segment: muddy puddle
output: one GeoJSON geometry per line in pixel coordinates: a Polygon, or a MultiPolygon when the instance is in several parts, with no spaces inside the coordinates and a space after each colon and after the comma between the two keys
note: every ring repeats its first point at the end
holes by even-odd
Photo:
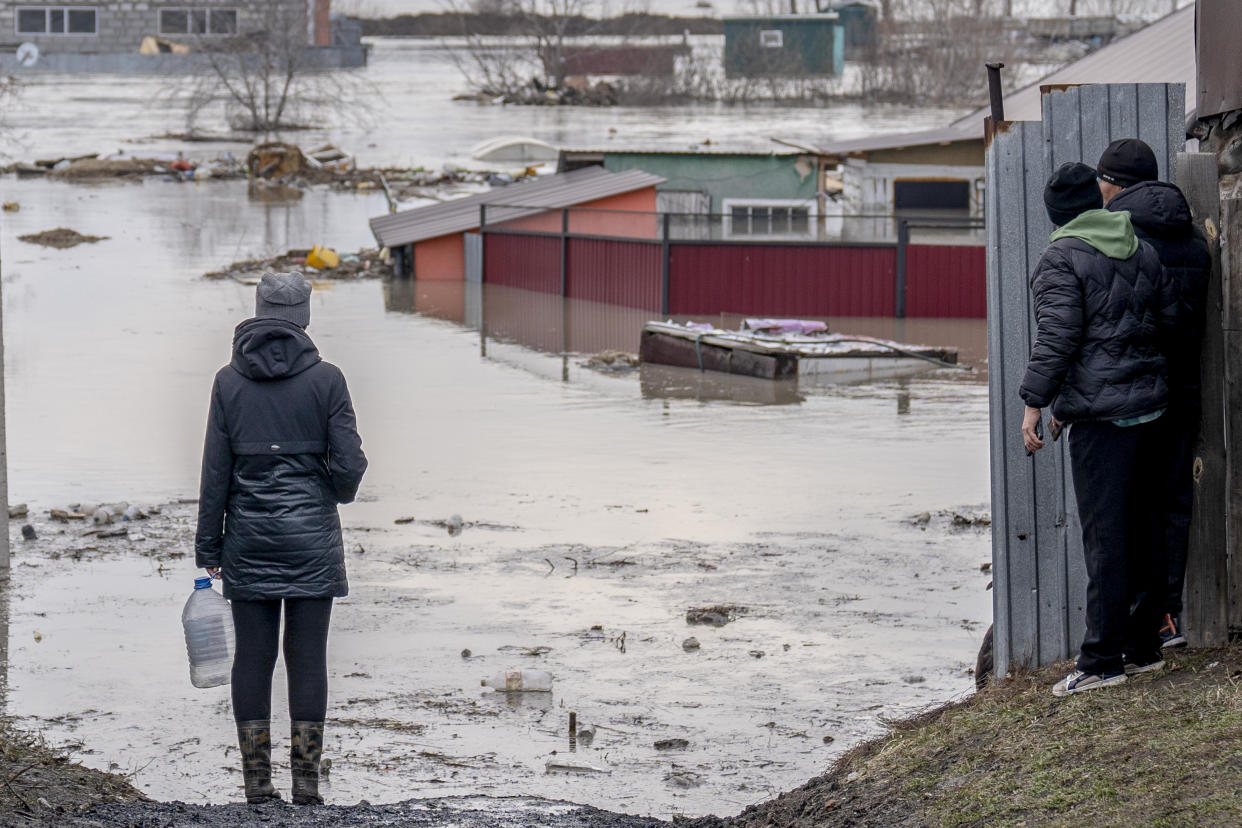
{"type": "MultiPolygon", "coordinates": [[[[584,365],[592,352],[635,349],[642,314],[502,290],[473,295],[369,280],[316,286],[310,334],[348,376],[371,465],[360,502],[343,510],[352,592],[336,609],[330,657],[329,801],[340,803],[452,794],[537,795],[652,816],[733,812],[806,780],[859,740],[883,731],[883,721],[970,692],[974,657],[990,614],[988,528],[953,526],[951,512],[982,509],[988,498],[986,385],[975,375],[936,371],[900,380],[783,388],[677,371],[600,372],[584,365]],[[547,670],[555,677],[552,694],[505,696],[478,686],[484,676],[522,666],[547,670]],[[748,609],[723,626],[686,623],[687,609],[732,604],[748,609]],[[569,712],[593,738],[568,740],[569,712]],[[600,770],[548,770],[548,762],[600,770]],[[453,514],[464,530],[449,536],[453,514]]],[[[240,784],[227,689],[196,691],[188,682],[178,614],[191,586],[192,506],[174,501],[194,495],[210,377],[227,358],[232,326],[252,311],[252,288],[200,275],[229,262],[323,242],[348,251],[369,244],[365,218],[383,211],[382,197],[313,192],[291,207],[250,203],[241,184],[181,185],[158,181],[103,187],[5,181],[4,198],[23,202],[2,227],[11,500],[28,502],[40,539],[24,543],[14,525],[14,570],[9,590],[7,710],[93,767],[123,770],[151,797],[212,803],[237,799],[240,784]],[[80,526],[50,523],[48,509],[115,500],[170,505],[134,539],[83,540],[80,526]],[[63,251],[27,244],[15,237],[61,226],[109,239],[63,251]]],[[[982,365],[984,323],[834,319],[836,329],[960,347],[965,360],[982,365]]],[[[278,693],[273,717],[288,715],[278,693]]]]}

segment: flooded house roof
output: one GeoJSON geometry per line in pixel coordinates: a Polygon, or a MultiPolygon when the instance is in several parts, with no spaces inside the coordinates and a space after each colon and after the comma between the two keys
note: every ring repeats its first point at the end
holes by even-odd
{"type": "MultiPolygon", "coordinates": [[[[1004,98],[1005,116],[1008,121],[1040,121],[1042,104],[1041,87],[1055,84],[1154,83],[1185,82],[1187,113],[1193,109],[1196,98],[1196,62],[1194,8],[1191,4],[1054,72],[1029,85],[1008,93],[1004,98]]],[[[821,147],[825,154],[844,155],[880,150],[918,147],[972,140],[983,141],[983,119],[990,113],[989,107],[982,107],[941,128],[837,142],[821,147]]]]}
{"type": "Polygon", "coordinates": [[[542,177],[442,203],[415,208],[370,219],[370,225],[378,244],[391,248],[479,228],[481,205],[497,205],[486,213],[488,223],[505,221],[594,201],[655,186],[664,182],[665,178],[636,170],[613,174],[597,166],[542,177]]]}

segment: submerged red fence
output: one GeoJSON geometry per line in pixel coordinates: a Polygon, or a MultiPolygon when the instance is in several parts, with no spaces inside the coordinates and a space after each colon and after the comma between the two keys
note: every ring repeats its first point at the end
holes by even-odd
{"type": "Polygon", "coordinates": [[[985,248],[977,246],[910,244],[907,248],[906,314],[910,317],[925,317],[942,318],[953,317],[986,318],[986,273],[985,248]]]}
{"type": "Polygon", "coordinates": [[[823,316],[892,316],[895,300],[895,248],[885,246],[718,244],[678,244],[671,249],[670,260],[668,313],[675,314],[716,314],[721,313],[823,316]]]}
{"type": "Polygon", "coordinates": [[[579,232],[555,232],[548,228],[484,228],[483,281],[671,315],[709,315],[732,313],[747,315],[889,317],[900,315],[927,318],[982,318],[986,316],[985,257],[982,245],[867,242],[668,238],[667,216],[664,231],[656,237],[622,238],[579,232]],[[899,271],[904,260],[904,281],[899,271]],[[904,282],[904,296],[897,294],[904,282]]]}

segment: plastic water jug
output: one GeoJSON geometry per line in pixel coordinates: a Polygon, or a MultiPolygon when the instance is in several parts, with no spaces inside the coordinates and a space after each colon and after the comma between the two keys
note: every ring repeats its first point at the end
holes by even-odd
{"type": "Polygon", "coordinates": [[[544,670],[505,670],[481,680],[481,685],[492,688],[500,692],[549,692],[552,688],[552,675],[544,670]]]}
{"type": "Polygon", "coordinates": [[[183,609],[182,620],[189,659],[191,680],[195,687],[206,688],[227,684],[230,680],[235,641],[235,636],[230,606],[226,599],[212,589],[212,579],[208,577],[195,578],[194,589],[183,609]]]}

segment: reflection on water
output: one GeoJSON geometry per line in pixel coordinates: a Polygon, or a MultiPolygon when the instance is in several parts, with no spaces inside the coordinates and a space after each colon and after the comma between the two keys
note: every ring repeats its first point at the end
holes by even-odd
{"type": "MultiPolygon", "coordinates": [[[[568,298],[505,286],[458,282],[393,279],[383,282],[385,309],[390,312],[419,314],[461,325],[479,334],[481,356],[488,356],[488,342],[517,345],[538,353],[560,357],[561,380],[568,382],[575,375],[576,357],[610,351],[637,352],[643,324],[660,316],[649,311],[568,298]]],[[[645,363],[639,372],[641,393],[646,398],[688,399],[766,405],[798,404],[805,400],[805,394],[846,385],[873,383],[877,379],[866,372],[775,381],[645,363]]],[[[955,381],[986,384],[986,323],[982,320],[855,318],[827,318],[830,331],[876,337],[907,343],[958,347],[960,363],[974,370],[955,375],[955,381]]],[[[739,329],[745,317],[733,313],[710,317],[673,316],[676,321],[708,321],[723,329],[739,329]]],[[[910,412],[909,378],[898,377],[898,413],[910,412]]]]}

